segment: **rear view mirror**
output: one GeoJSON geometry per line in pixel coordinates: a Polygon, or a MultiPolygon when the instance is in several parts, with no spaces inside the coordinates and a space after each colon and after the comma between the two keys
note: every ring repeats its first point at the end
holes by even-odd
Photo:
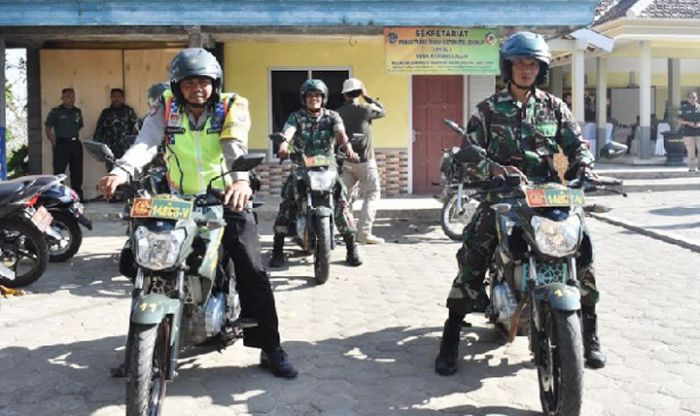
{"type": "Polygon", "coordinates": [[[471,145],[466,147],[459,150],[454,156],[457,161],[464,163],[476,163],[480,162],[486,158],[486,152],[482,147],[471,145]]]}
{"type": "Polygon", "coordinates": [[[100,162],[108,161],[113,162],[115,161],[114,155],[107,145],[103,143],[92,141],[86,140],[82,142],[84,147],[93,158],[100,162]]]}
{"type": "Polygon", "coordinates": [[[254,154],[249,154],[247,155],[243,155],[239,157],[232,163],[231,167],[231,171],[238,172],[246,172],[251,170],[261,163],[264,158],[264,155],[254,154]]]}

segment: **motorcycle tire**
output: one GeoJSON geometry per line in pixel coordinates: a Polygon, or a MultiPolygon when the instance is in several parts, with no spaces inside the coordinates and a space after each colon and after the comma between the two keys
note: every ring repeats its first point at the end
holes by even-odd
{"type": "Polygon", "coordinates": [[[46,270],[48,262],[48,247],[43,234],[31,223],[17,219],[5,219],[0,222],[0,243],[2,247],[1,261],[5,261],[5,266],[16,272],[13,280],[0,277],[0,284],[10,288],[18,288],[27,286],[39,279],[46,270]],[[28,260],[31,264],[18,267],[23,260],[28,260]],[[29,267],[26,271],[25,266],[29,267]]]}
{"type": "Polygon", "coordinates": [[[330,217],[318,217],[315,222],[317,239],[314,263],[314,273],[316,284],[323,284],[328,280],[330,271],[331,242],[330,217]]]}
{"type": "Polygon", "coordinates": [[[440,222],[444,233],[451,239],[455,241],[462,241],[463,237],[463,231],[466,226],[471,220],[476,210],[476,204],[472,202],[468,196],[464,195],[462,197],[462,212],[457,212],[457,193],[451,195],[443,205],[440,222]]]}
{"type": "Polygon", "coordinates": [[[564,311],[552,310],[549,315],[545,324],[545,330],[539,343],[543,347],[539,350],[543,356],[538,367],[538,377],[541,402],[544,414],[567,416],[580,416],[583,393],[583,376],[584,366],[581,321],[576,311],[564,311]]]}
{"type": "Polygon", "coordinates": [[[77,252],[81,246],[83,237],[81,229],[76,219],[72,216],[64,212],[58,211],[51,211],[53,218],[52,227],[64,237],[59,241],[47,236],[47,240],[49,251],[49,262],[63,262],[73,257],[77,252]]]}
{"type": "Polygon", "coordinates": [[[126,403],[126,416],[151,416],[160,414],[165,396],[167,371],[167,364],[169,357],[169,349],[170,325],[168,320],[164,319],[159,325],[148,325],[131,323],[130,334],[130,351],[127,364],[128,372],[126,403]]]}

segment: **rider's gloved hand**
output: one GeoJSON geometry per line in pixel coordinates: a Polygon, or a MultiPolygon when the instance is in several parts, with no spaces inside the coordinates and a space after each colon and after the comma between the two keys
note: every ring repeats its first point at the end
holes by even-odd
{"type": "Polygon", "coordinates": [[[516,167],[511,165],[506,165],[494,164],[491,168],[491,176],[500,176],[519,175],[523,183],[529,183],[526,175],[516,167]]]}
{"type": "Polygon", "coordinates": [[[224,205],[229,207],[236,212],[241,212],[246,208],[252,195],[252,190],[247,180],[238,180],[227,186],[224,194],[223,203],[224,205]]]}

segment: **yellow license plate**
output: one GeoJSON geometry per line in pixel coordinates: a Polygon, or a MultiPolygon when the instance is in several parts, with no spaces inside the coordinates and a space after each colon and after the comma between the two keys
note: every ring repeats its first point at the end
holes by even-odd
{"type": "Polygon", "coordinates": [[[583,206],[585,202],[583,191],[579,189],[549,189],[535,188],[526,190],[526,198],[529,207],[558,207],[583,206]]]}
{"type": "Polygon", "coordinates": [[[328,166],[332,165],[332,161],[329,157],[321,155],[315,156],[304,156],[304,163],[307,168],[328,166]]]}
{"type": "Polygon", "coordinates": [[[132,206],[130,215],[134,218],[156,218],[173,220],[186,219],[191,215],[193,206],[192,201],[183,200],[168,196],[158,196],[152,199],[146,198],[135,198],[132,206]]]}

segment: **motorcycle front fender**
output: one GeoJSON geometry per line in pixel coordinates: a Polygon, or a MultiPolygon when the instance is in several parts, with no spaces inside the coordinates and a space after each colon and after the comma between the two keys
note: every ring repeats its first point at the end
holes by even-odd
{"type": "Polygon", "coordinates": [[[561,283],[552,283],[535,288],[535,294],[537,299],[546,299],[552,309],[563,311],[577,311],[581,309],[581,297],[580,292],[577,288],[561,283]]]}
{"type": "Polygon", "coordinates": [[[134,300],[131,316],[131,322],[139,324],[158,324],[168,315],[174,315],[176,319],[175,322],[179,322],[179,317],[181,313],[181,301],[178,299],[173,299],[160,294],[147,294],[134,300]]]}

